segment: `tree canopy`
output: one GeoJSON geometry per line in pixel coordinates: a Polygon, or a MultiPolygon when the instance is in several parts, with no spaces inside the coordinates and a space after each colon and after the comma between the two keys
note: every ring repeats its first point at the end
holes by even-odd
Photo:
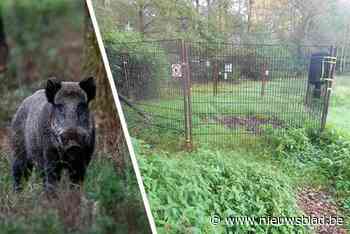
{"type": "Polygon", "coordinates": [[[317,44],[347,44],[350,33],[350,3],[345,0],[312,0],[308,1],[298,0],[109,0],[95,1],[97,14],[105,17],[99,17],[103,22],[103,30],[131,31],[140,33],[143,37],[152,39],[185,38],[209,42],[216,41],[222,41],[240,43],[287,43],[316,45],[317,44]]]}

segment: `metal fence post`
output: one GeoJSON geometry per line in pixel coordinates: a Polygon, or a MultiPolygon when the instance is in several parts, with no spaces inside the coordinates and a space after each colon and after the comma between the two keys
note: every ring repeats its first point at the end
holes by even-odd
{"type": "Polygon", "coordinates": [[[188,47],[186,42],[182,39],[181,42],[181,57],[183,76],[183,82],[184,104],[184,108],[185,130],[185,134],[186,148],[189,150],[193,149],[192,148],[192,122],[191,91],[190,69],[189,67],[188,48],[188,47]]]}
{"type": "Polygon", "coordinates": [[[216,96],[217,96],[218,89],[219,69],[218,61],[216,60],[215,59],[213,70],[213,95],[216,96]]]}
{"type": "Polygon", "coordinates": [[[265,96],[266,82],[267,84],[268,74],[269,76],[268,71],[267,66],[268,65],[264,64],[261,72],[261,78],[262,82],[261,91],[261,96],[265,96]]]}
{"type": "Polygon", "coordinates": [[[330,97],[332,89],[332,84],[336,67],[336,63],[337,49],[336,47],[331,46],[330,51],[330,56],[326,58],[328,63],[330,64],[327,78],[325,80],[325,89],[324,106],[321,119],[321,130],[322,132],[325,128],[328,114],[330,97]]]}

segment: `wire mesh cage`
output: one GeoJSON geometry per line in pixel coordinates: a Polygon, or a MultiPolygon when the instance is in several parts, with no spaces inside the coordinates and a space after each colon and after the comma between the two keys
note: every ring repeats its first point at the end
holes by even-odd
{"type": "Polygon", "coordinates": [[[342,73],[350,73],[350,44],[344,44],[338,46],[337,61],[337,72],[341,74],[342,73]]]}
{"type": "MultiPolygon", "coordinates": [[[[182,134],[189,145],[194,141],[213,139],[223,141],[227,135],[229,140],[250,137],[263,136],[264,131],[271,128],[276,132],[281,132],[290,127],[301,127],[307,124],[316,129],[322,129],[327,113],[331,83],[336,62],[334,62],[336,51],[333,47],[324,46],[320,47],[301,46],[297,47],[277,45],[241,45],[218,43],[189,42],[181,40],[138,42],[107,49],[119,94],[138,112],[147,117],[146,122],[150,125],[182,134]],[[324,55],[317,66],[310,66],[311,58],[316,53],[324,55]],[[317,78],[317,69],[322,69],[323,75],[317,78]]],[[[127,117],[127,121],[130,126],[137,123],[135,116],[132,112],[127,117]]]]}

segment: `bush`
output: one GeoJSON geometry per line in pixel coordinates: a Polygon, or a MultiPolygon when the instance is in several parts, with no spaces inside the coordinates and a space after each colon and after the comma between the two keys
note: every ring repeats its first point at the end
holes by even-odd
{"type": "Polygon", "coordinates": [[[290,129],[282,136],[277,136],[272,133],[269,137],[269,144],[274,158],[279,160],[292,159],[296,159],[309,167],[313,167],[314,173],[323,177],[326,183],[341,193],[350,193],[350,170],[350,139],[345,135],[333,129],[327,129],[321,133],[314,131],[303,129],[290,129]]]}
{"type": "Polygon", "coordinates": [[[327,174],[329,179],[333,182],[337,190],[344,191],[350,193],[350,170],[349,172],[350,164],[350,139],[346,136],[339,132],[333,129],[328,129],[314,139],[312,144],[319,145],[320,149],[323,153],[322,159],[319,163],[325,174],[327,174]]]}
{"type": "Polygon", "coordinates": [[[291,128],[286,131],[283,135],[279,134],[275,134],[275,129],[267,129],[268,139],[268,143],[271,148],[273,152],[273,158],[280,160],[288,158],[296,158],[301,161],[304,162],[315,160],[319,158],[319,154],[318,150],[312,143],[305,129],[300,128],[298,129],[291,128]]]}
{"type": "Polygon", "coordinates": [[[136,99],[144,99],[156,97],[159,95],[160,85],[161,81],[170,79],[170,63],[168,60],[165,50],[157,42],[143,42],[140,34],[133,32],[123,32],[113,31],[105,34],[104,37],[108,55],[113,75],[118,89],[123,95],[136,99]],[[125,80],[126,74],[128,81],[125,80]],[[138,76],[142,73],[142,77],[138,76]]]}

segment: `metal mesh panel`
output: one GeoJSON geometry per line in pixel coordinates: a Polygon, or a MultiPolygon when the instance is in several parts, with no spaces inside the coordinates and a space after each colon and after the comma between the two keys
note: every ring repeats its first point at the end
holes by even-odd
{"type": "Polygon", "coordinates": [[[340,73],[349,73],[350,71],[350,44],[346,44],[344,45],[340,45],[339,47],[338,56],[337,71],[340,73]]]}
{"type": "Polygon", "coordinates": [[[107,52],[112,65],[112,68],[116,82],[118,93],[124,96],[136,107],[145,114],[146,118],[140,119],[135,110],[128,108],[123,108],[129,112],[126,115],[128,124],[137,124],[138,121],[146,121],[148,125],[175,131],[180,133],[184,133],[183,110],[183,91],[181,79],[173,79],[171,76],[171,64],[180,64],[181,57],[179,41],[175,40],[160,41],[129,43],[126,48],[117,51],[113,48],[107,48],[107,52]]]}
{"type": "MultiPolygon", "coordinates": [[[[216,47],[208,48],[206,44],[196,43],[191,43],[189,47],[190,55],[192,111],[193,135],[206,135],[210,136],[225,135],[241,135],[250,134],[259,135],[267,126],[282,130],[290,126],[299,127],[307,122],[317,128],[321,127],[320,122],[324,102],[322,98],[314,99],[311,95],[307,95],[308,81],[308,71],[311,52],[320,50],[328,52],[328,48],[302,48],[299,55],[294,54],[291,48],[278,46],[264,45],[235,45],[225,44],[213,45],[216,47]]],[[[309,85],[309,94],[313,92],[313,87],[309,85]]]]}
{"type": "MultiPolygon", "coordinates": [[[[186,140],[191,141],[193,136],[194,141],[205,139],[224,140],[223,136],[228,136],[230,140],[237,138],[260,136],[268,128],[272,128],[280,132],[289,127],[301,127],[306,123],[317,129],[321,128],[322,116],[327,103],[325,86],[310,83],[308,79],[311,55],[316,52],[330,53],[330,47],[304,47],[294,48],[277,45],[249,45],[215,44],[188,42],[177,40],[170,41],[139,42],[134,45],[129,44],[126,50],[108,50],[119,93],[123,95],[150,118],[145,118],[148,124],[186,134],[186,140]],[[181,69],[181,77],[176,77],[175,66],[181,69]]],[[[127,117],[128,125],[136,122],[131,111],[127,117]]]]}

